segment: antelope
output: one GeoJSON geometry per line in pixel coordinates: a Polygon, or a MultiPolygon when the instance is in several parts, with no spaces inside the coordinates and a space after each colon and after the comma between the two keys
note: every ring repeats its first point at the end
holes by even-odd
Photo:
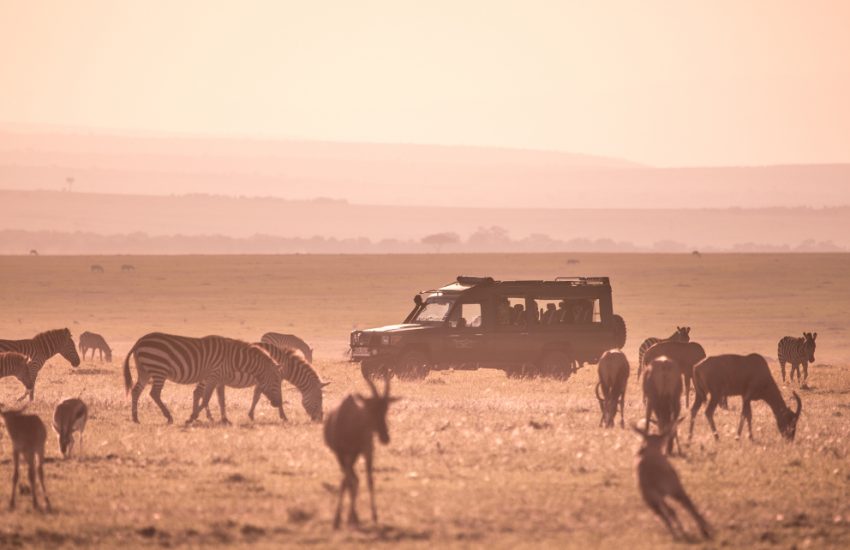
{"type": "Polygon", "coordinates": [[[642,430],[633,424],[633,430],[642,436],[642,444],[637,454],[637,474],[639,487],[642,497],[651,510],[664,522],[674,539],[684,536],[684,530],[674,510],[664,499],[668,496],[679,502],[694,518],[704,539],[711,539],[711,528],[699,512],[685,491],[677,473],[662,449],[670,446],[671,439],[674,435],[679,419],[657,435],[650,435],[648,428],[642,430]]]}
{"type": "Polygon", "coordinates": [[[763,356],[754,353],[749,355],[721,355],[709,357],[698,364],[694,369],[695,402],[692,407],[689,431],[689,442],[692,436],[696,416],[708,396],[710,396],[705,414],[715,438],[720,439],[712,417],[721,397],[742,395],[743,404],[737,434],[740,437],[745,419],[748,425],[750,441],[753,439],[751,423],[752,419],[751,400],[763,400],[772,408],[780,434],[789,441],[793,441],[802,408],[802,401],[796,392],[792,392],[798,406],[795,412],[787,406],[763,356]]]}
{"type": "Polygon", "coordinates": [[[390,441],[386,419],[389,405],[400,398],[390,396],[390,378],[386,377],[384,392],[381,396],[362,366],[360,371],[371,390],[371,396],[367,397],[360,394],[350,394],[344,398],[340,405],[329,413],[325,421],[323,433],[325,443],[335,454],[343,474],[334,521],[334,529],[339,529],[344,496],[347,489],[350,495],[350,505],[348,523],[355,525],[360,522],[355,509],[359,480],[354,469],[357,460],[361,454],[364,456],[373,522],[377,523],[377,513],[374,495],[373,470],[374,434],[377,433],[380,442],[385,445],[390,441]]]}
{"type": "Polygon", "coordinates": [[[689,399],[690,388],[693,375],[693,367],[700,361],[706,357],[705,349],[699,344],[695,342],[664,341],[656,344],[649,348],[644,355],[643,362],[647,364],[659,357],[664,356],[676,362],[680,369],[683,377],[686,406],[690,406],[689,399]]]}
{"type": "Polygon", "coordinates": [[[660,433],[669,432],[667,452],[672,453],[674,439],[678,443],[676,425],[681,409],[682,379],[680,368],[672,359],[663,356],[655,359],[647,365],[643,380],[643,390],[646,403],[646,415],[645,426],[648,431],[652,414],[654,413],[660,433]]]}
{"type": "Polygon", "coordinates": [[[79,398],[70,398],[62,401],[55,409],[53,417],[53,428],[59,437],[59,445],[61,454],[65,458],[70,458],[74,443],[73,432],[78,431],[80,434],[80,453],[82,453],[83,447],[83,434],[88,417],[88,409],[86,404],[79,398]]]}
{"type": "Polygon", "coordinates": [[[0,407],[0,414],[3,418],[13,446],[12,456],[14,469],[12,479],[12,490],[9,508],[14,510],[19,476],[19,464],[21,457],[25,458],[28,464],[28,473],[34,509],[41,511],[37,496],[36,472],[40,481],[47,512],[50,512],[51,508],[45,485],[43,468],[46,436],[46,428],[40,418],[35,415],[25,414],[19,410],[4,410],[0,407]],[[38,459],[36,471],[36,458],[38,459]]]}
{"type": "Polygon", "coordinates": [[[601,410],[600,426],[604,425],[607,429],[614,426],[618,405],[621,413],[621,428],[624,428],[624,402],[630,367],[625,354],[618,350],[609,350],[604,353],[598,362],[598,373],[599,381],[596,386],[595,391],[601,410]],[[600,386],[603,390],[600,396],[600,386]]]}

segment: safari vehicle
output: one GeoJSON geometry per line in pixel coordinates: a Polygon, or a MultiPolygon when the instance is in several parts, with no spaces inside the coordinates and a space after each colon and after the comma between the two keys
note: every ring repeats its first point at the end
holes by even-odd
{"type": "Polygon", "coordinates": [[[547,281],[497,281],[490,277],[459,276],[455,282],[438,289],[421,292],[414,297],[415,306],[402,324],[352,331],[350,339],[352,361],[362,362],[366,372],[388,372],[406,379],[424,378],[430,370],[493,368],[504,370],[510,376],[545,376],[566,379],[584,363],[595,363],[606,350],[623,347],[627,338],[624,320],[613,312],[611,285],[607,277],[561,277],[547,281]]]}

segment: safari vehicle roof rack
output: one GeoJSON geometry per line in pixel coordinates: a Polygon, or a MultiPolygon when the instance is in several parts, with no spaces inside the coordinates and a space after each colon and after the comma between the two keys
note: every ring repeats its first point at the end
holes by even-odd
{"type": "Polygon", "coordinates": [[[574,286],[603,286],[610,285],[609,277],[574,277],[560,276],[555,278],[555,282],[567,282],[574,286]]]}
{"type": "Polygon", "coordinates": [[[473,286],[483,284],[492,284],[496,281],[491,277],[481,277],[465,276],[459,275],[456,279],[457,283],[466,286],[473,286]]]}

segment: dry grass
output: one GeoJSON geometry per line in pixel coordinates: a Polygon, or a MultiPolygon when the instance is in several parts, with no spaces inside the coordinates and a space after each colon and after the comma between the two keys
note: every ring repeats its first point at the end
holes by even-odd
{"type": "MultiPolygon", "coordinates": [[[[394,391],[405,398],[390,410],[391,445],[377,450],[379,526],[333,532],[330,527],[339,473],[333,457],[322,444],[320,426],[309,423],[296,394],[287,388],[289,424],[281,425],[267,403],[262,403],[255,424],[245,421],[250,391],[229,391],[232,428],[202,423],[188,429],[168,425],[146,395],[140,405],[141,427],[131,424],[118,362],[136,338],[155,329],[191,335],[216,333],[256,340],[266,330],[293,331],[316,343],[318,371],[332,382],[326,395],[326,410],[350,390],[364,390],[357,370],[341,358],[350,328],[395,322],[406,314],[414,291],[446,282],[459,273],[536,278],[567,274],[565,255],[483,256],[352,257],[0,258],[0,336],[25,338],[40,330],[68,325],[76,335],[86,329],[103,333],[116,349],[116,364],[85,363],[76,371],[57,358],[41,373],[32,410],[47,420],[61,396],[81,394],[91,409],[83,459],[60,461],[56,435],[50,434],[46,480],[57,513],[46,516],[33,513],[25,497],[0,529],[0,545],[85,546],[311,544],[321,546],[391,542],[425,546],[497,546],[652,547],[672,544],[665,530],[640,501],[632,466],[639,438],[629,430],[601,430],[593,388],[596,370],[590,366],[566,382],[509,380],[496,371],[432,373],[424,383],[395,383],[394,391]],[[105,265],[105,275],[90,274],[90,263],[105,265]],[[137,272],[119,273],[121,263],[134,263],[137,272]]],[[[850,344],[847,339],[848,256],[622,256],[586,255],[574,272],[612,275],[616,309],[625,316],[631,333],[626,350],[633,362],[642,337],[668,334],[676,324],[693,325],[692,335],[711,353],[760,351],[773,358],[780,335],[818,330],[818,365],[810,369],[811,388],[801,391],[804,409],[795,444],[782,442],[766,405],[754,405],[755,443],[733,440],[740,400],[733,400],[733,411],[716,414],[724,439],[715,444],[701,415],[687,457],[673,460],[691,496],[717,530],[717,547],[850,547],[850,424],[850,344]]],[[[163,395],[178,421],[188,416],[191,388],[167,384],[163,395]]],[[[627,420],[642,416],[634,376],[627,391],[627,420]]],[[[0,399],[7,403],[22,392],[16,380],[0,380],[0,399]]],[[[9,443],[4,433],[0,491],[8,491],[9,443]]],[[[365,483],[361,485],[360,516],[368,519],[365,483]]]]}

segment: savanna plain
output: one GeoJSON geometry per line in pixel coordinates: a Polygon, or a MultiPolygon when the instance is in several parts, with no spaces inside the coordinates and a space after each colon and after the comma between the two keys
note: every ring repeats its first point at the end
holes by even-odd
{"type": "MultiPolygon", "coordinates": [[[[689,494],[715,529],[714,541],[694,543],[710,547],[850,547],[850,344],[847,315],[850,304],[850,255],[448,255],[338,256],[0,257],[0,338],[27,338],[47,329],[69,327],[76,339],[85,329],[103,334],[115,351],[113,364],[87,359],[76,370],[57,355],[39,374],[35,401],[27,407],[48,423],[54,406],[65,396],[81,396],[91,407],[82,456],[61,460],[56,435],[49,432],[45,479],[55,512],[37,514],[23,495],[15,512],[2,512],[0,545],[115,547],[228,545],[236,547],[307,544],[321,547],[399,543],[407,546],[574,547],[659,547],[675,545],[661,522],[646,508],[638,492],[633,462],[640,438],[629,429],[599,429],[595,366],[587,366],[567,381],[509,379],[495,370],[433,372],[422,382],[393,381],[392,392],[403,398],[389,409],[390,445],[376,449],[377,526],[370,523],[364,475],[359,503],[362,528],[331,529],[340,471],[322,440],[321,425],[309,422],[296,390],[284,382],[286,424],[263,399],[255,423],[246,419],[251,390],[228,390],[229,427],[201,420],[189,428],[181,426],[190,413],[192,387],[167,383],[162,396],[177,420],[169,427],[145,391],[140,402],[141,425],[132,424],[120,367],[134,340],[154,330],[193,336],[216,334],[256,341],[267,331],[299,334],[315,347],[314,367],[329,384],[323,397],[326,414],[347,392],[368,392],[357,367],[344,357],[350,330],[400,322],[412,306],[413,293],[450,282],[458,275],[491,275],[500,279],[549,279],[559,275],[610,275],[616,312],[626,318],[632,374],[626,396],[626,423],[641,419],[644,410],[635,374],[638,346],[646,336],[667,336],[683,324],[709,354],[758,352],[765,355],[788,403],[795,388],[804,402],[795,442],[784,442],[767,405],[754,403],[754,441],[734,439],[741,399],[730,398],[730,410],[716,412],[721,439],[715,442],[701,413],[693,440],[673,462],[689,494]],[[780,381],[775,348],[780,337],[805,331],[818,331],[816,359],[806,389],[780,381]],[[105,273],[91,273],[91,264],[103,265],[105,273]],[[121,264],[133,264],[135,271],[120,271],[121,264]]],[[[7,498],[11,477],[10,444],[4,430],[0,468],[0,494],[7,498]]],[[[0,379],[0,402],[9,407],[23,391],[17,379],[0,379]]]]}

